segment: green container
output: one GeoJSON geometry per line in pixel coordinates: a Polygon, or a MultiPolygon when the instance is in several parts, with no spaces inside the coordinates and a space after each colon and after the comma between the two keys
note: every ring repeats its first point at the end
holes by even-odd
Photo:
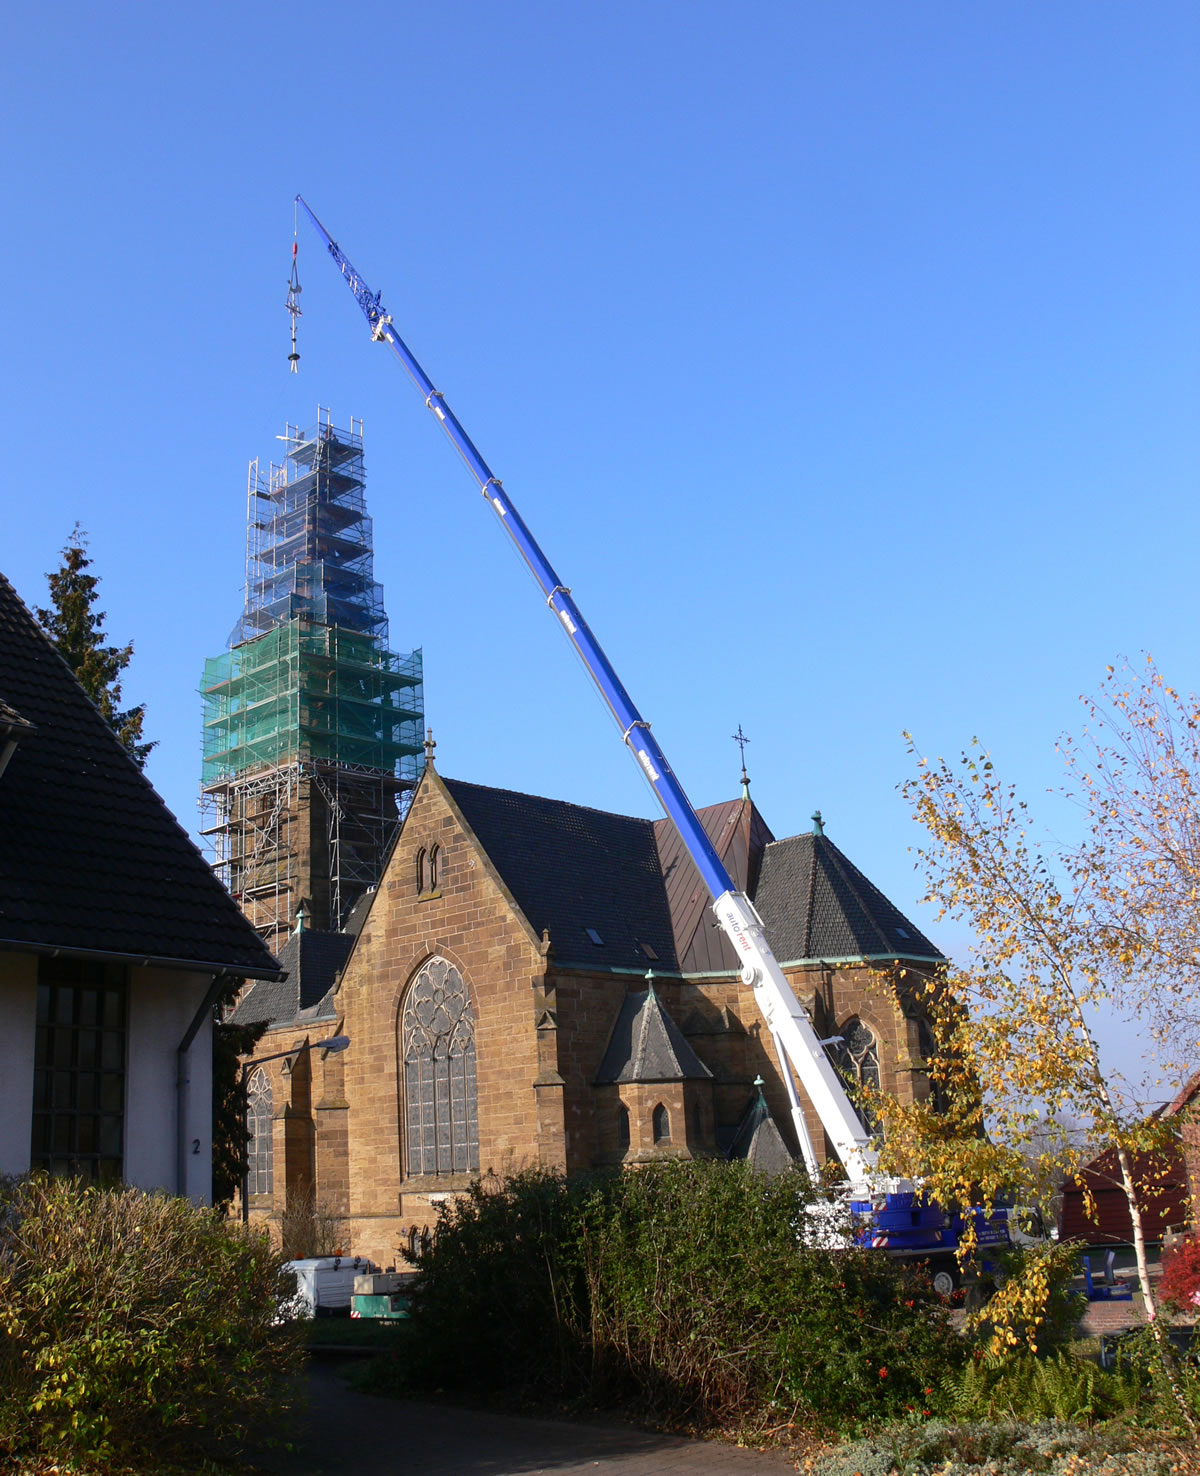
{"type": "Polygon", "coordinates": [[[409,1318],[408,1299],[404,1295],[397,1293],[388,1295],[353,1295],[351,1299],[351,1318],[376,1319],[395,1320],[409,1318]]]}

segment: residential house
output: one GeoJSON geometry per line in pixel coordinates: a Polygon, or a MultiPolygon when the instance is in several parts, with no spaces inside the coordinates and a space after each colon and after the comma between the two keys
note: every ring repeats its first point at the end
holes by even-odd
{"type": "Polygon", "coordinates": [[[211,1198],[212,1116],[211,1046],[214,1001],[236,979],[277,980],[283,972],[102,717],[6,579],[0,576],[0,1173],[20,1174],[33,1168],[185,1194],[199,1203],[211,1198]]]}

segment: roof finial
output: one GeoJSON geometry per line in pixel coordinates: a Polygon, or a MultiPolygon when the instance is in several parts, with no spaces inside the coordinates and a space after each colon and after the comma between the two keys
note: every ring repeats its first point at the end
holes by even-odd
{"type": "Polygon", "coordinates": [[[304,931],[305,921],[305,912],[302,900],[297,907],[296,918],[295,933],[300,934],[304,931]]]}
{"type": "Polygon", "coordinates": [[[424,744],[424,749],[426,765],[432,767],[434,759],[434,751],[436,747],[436,741],[434,740],[431,726],[427,730],[427,734],[424,744]]]}
{"type": "Polygon", "coordinates": [[[743,799],[749,800],[749,777],[746,771],[745,762],[745,747],[751,740],[744,734],[740,722],[736,735],[732,735],[734,741],[738,744],[741,752],[741,778],[743,799]]]}
{"type": "Polygon", "coordinates": [[[821,811],[818,809],[812,814],[813,826],[812,834],[815,836],[824,836],[823,819],[821,811]]]}
{"type": "Polygon", "coordinates": [[[654,996],[654,980],[655,976],[653,968],[647,970],[645,977],[647,983],[649,995],[654,996]]]}
{"type": "Polygon", "coordinates": [[[760,1074],[754,1079],[753,1086],[758,1090],[758,1099],[764,1108],[767,1106],[763,1089],[765,1085],[764,1080],[760,1074]]]}

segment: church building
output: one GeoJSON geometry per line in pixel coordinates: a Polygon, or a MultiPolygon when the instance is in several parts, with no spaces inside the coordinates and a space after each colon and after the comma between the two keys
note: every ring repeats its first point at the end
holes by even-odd
{"type": "MultiPolygon", "coordinates": [[[[250,1217],[277,1219],[290,1195],[309,1194],[339,1225],[341,1249],[392,1265],[435,1218],[439,1204],[477,1179],[540,1164],[574,1171],[673,1156],[763,1155],[764,1166],[800,1152],[771,1039],[724,935],[715,927],[705,886],[670,822],[617,815],[561,801],[445,778],[436,770],[430,741],[421,778],[375,888],[360,899],[342,930],[312,929],[301,911],[278,955],[289,979],[260,981],[242,998],[237,1019],[269,1023],[254,1056],[284,1055],[253,1070],[249,1080],[251,1127],[250,1217]],[[325,1052],[319,1043],[339,1034],[350,1038],[344,1053],[325,1052]]],[[[707,833],[736,883],[753,898],[784,972],[845,1077],[913,1099],[928,1092],[923,1053],[927,1037],[910,984],[942,963],[940,951],[838,850],[816,815],[811,831],[777,840],[743,787],[742,797],[700,811],[707,833]]],[[[820,1122],[800,1094],[818,1159],[831,1155],[820,1122]]]]}

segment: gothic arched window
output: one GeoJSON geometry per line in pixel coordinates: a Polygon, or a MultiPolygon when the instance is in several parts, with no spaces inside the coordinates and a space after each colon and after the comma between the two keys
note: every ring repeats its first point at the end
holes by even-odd
{"type": "Polygon", "coordinates": [[[416,883],[418,895],[424,894],[428,889],[427,878],[427,864],[428,858],[426,850],[423,846],[417,853],[416,862],[416,883]]]}
{"type": "Polygon", "coordinates": [[[437,956],[424,965],[407,993],[401,1021],[401,1047],[404,1088],[406,1149],[405,1170],[408,1175],[464,1173],[479,1170],[474,1022],[469,993],[458,968],[437,956]]]}
{"type": "Polygon", "coordinates": [[[247,1089],[248,1170],[247,1183],[250,1194],[271,1194],[273,1190],[273,1097],[269,1076],[259,1067],[251,1075],[247,1089]]]}
{"type": "Polygon", "coordinates": [[[428,861],[428,890],[437,890],[439,883],[439,873],[441,858],[441,848],[435,844],[430,851],[428,861]]]}
{"type": "Polygon", "coordinates": [[[656,1143],[670,1141],[670,1122],[668,1110],[661,1102],[653,1110],[652,1119],[653,1141],[656,1143]]]}
{"type": "MultiPolygon", "coordinates": [[[[878,1091],[881,1085],[878,1044],[872,1031],[858,1017],[852,1017],[840,1028],[841,1039],[830,1048],[833,1062],[839,1073],[851,1088],[852,1093],[857,1089],[866,1088],[878,1091]]],[[[855,1107],[867,1130],[873,1133],[879,1129],[873,1113],[860,1101],[856,1100],[855,1107]]]]}
{"type": "Polygon", "coordinates": [[[627,1152],[630,1146],[631,1138],[630,1116],[628,1108],[623,1104],[618,1104],[617,1111],[617,1138],[618,1150],[622,1153],[627,1152]]]}

